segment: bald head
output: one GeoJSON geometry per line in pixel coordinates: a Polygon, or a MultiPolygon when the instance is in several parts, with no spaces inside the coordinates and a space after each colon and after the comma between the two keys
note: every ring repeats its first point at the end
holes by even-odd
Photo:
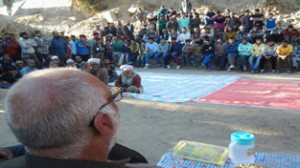
{"type": "MultiPolygon", "coordinates": [[[[104,104],[111,95],[107,87],[96,78],[89,74],[75,69],[50,69],[37,71],[29,74],[20,80],[12,87],[8,93],[5,105],[8,123],[14,133],[20,142],[30,149],[36,150],[43,149],[57,149],[78,146],[84,147],[89,144],[94,134],[94,130],[88,127],[89,123],[99,112],[99,107],[104,104]]],[[[115,104],[111,103],[99,113],[108,114],[116,123],[118,118],[118,110],[115,104]]],[[[79,150],[77,154],[81,152],[79,150]]]]}

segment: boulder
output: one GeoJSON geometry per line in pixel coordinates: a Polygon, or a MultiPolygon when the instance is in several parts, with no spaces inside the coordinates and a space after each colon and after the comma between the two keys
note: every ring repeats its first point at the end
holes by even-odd
{"type": "Polygon", "coordinates": [[[117,19],[116,15],[111,11],[104,11],[106,12],[102,12],[101,14],[104,19],[108,22],[115,22],[117,19]]]}
{"type": "Polygon", "coordinates": [[[129,7],[128,12],[132,14],[136,13],[136,11],[137,11],[139,7],[137,7],[137,6],[133,4],[129,7]]]}

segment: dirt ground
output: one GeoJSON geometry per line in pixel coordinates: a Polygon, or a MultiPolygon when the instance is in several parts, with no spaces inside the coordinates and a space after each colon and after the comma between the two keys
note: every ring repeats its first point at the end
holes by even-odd
{"type": "MultiPolygon", "coordinates": [[[[267,108],[228,105],[219,105],[204,103],[194,103],[192,102],[179,104],[150,102],[124,98],[118,105],[121,115],[121,124],[118,142],[142,153],[152,164],[156,164],[164,153],[174,146],[179,140],[190,140],[224,146],[228,146],[231,132],[236,131],[250,131],[256,135],[256,151],[261,151],[281,153],[296,155],[300,155],[300,125],[299,120],[300,114],[300,110],[287,110],[267,108]]],[[[243,74],[235,72],[228,73],[215,71],[207,72],[197,70],[185,69],[179,71],[173,70],[150,69],[151,72],[162,72],[186,74],[199,74],[232,75],[241,76],[242,79],[258,79],[269,80],[292,81],[300,81],[299,77],[300,73],[289,74],[275,74],[253,75],[246,73],[243,74]]],[[[0,146],[7,146],[17,144],[16,140],[9,129],[6,124],[3,109],[0,113],[0,146]]],[[[7,91],[3,90],[0,93],[1,104],[7,91]]],[[[300,97],[300,87],[299,89],[299,99],[300,97]]]]}

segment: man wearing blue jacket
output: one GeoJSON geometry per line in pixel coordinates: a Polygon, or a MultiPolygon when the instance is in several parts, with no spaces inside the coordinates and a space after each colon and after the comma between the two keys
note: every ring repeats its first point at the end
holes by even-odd
{"type": "Polygon", "coordinates": [[[50,47],[49,46],[49,51],[50,55],[55,55],[59,57],[62,63],[64,63],[66,62],[67,50],[67,44],[63,37],[61,37],[57,31],[55,31],[52,33],[53,37],[51,40],[50,47]]]}
{"type": "Polygon", "coordinates": [[[81,56],[83,60],[83,61],[87,61],[90,57],[90,51],[91,45],[87,40],[85,35],[80,35],[80,40],[76,42],[77,54],[81,56]]]}
{"type": "Polygon", "coordinates": [[[235,68],[235,60],[238,54],[238,44],[236,43],[234,38],[229,38],[229,42],[226,46],[226,52],[229,65],[229,66],[227,71],[230,71],[235,68]]]}
{"type": "Polygon", "coordinates": [[[177,64],[176,69],[180,69],[181,68],[181,64],[179,58],[179,57],[182,51],[182,45],[178,42],[176,42],[177,38],[172,38],[171,41],[169,48],[168,54],[164,55],[163,58],[164,62],[164,66],[165,66],[169,69],[171,69],[171,67],[169,63],[169,59],[172,58],[173,58],[176,63],[177,64]]]}

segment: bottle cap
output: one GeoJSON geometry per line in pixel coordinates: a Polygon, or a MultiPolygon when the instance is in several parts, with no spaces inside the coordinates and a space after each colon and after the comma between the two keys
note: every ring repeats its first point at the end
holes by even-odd
{"type": "Polygon", "coordinates": [[[252,134],[248,132],[235,132],[231,134],[231,142],[234,142],[240,145],[253,145],[255,141],[255,136],[252,134]]]}

